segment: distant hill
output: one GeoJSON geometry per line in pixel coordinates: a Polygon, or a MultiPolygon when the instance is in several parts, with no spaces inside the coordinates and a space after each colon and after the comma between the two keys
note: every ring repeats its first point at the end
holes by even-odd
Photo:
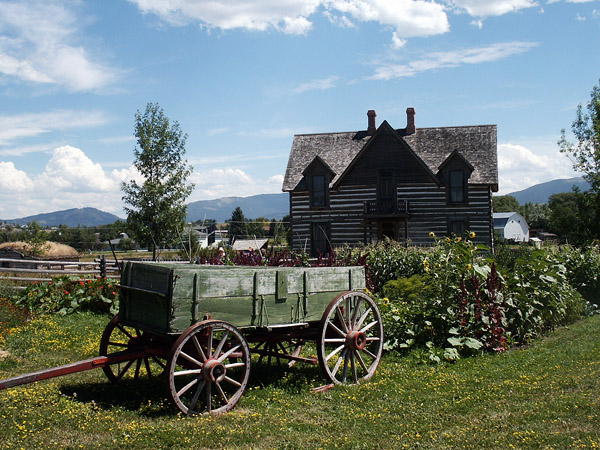
{"type": "Polygon", "coordinates": [[[246,218],[253,219],[260,217],[280,219],[289,213],[289,194],[285,193],[278,194],[264,194],[245,197],[229,197],[212,200],[205,200],[193,202],[188,204],[187,215],[188,222],[192,222],[205,219],[214,219],[218,222],[223,222],[231,218],[232,213],[235,208],[239,206],[242,210],[246,218]]]}
{"type": "Polygon", "coordinates": [[[547,203],[552,194],[572,191],[573,186],[577,186],[582,191],[588,190],[591,186],[581,177],[575,177],[577,178],[559,179],[535,185],[523,190],[507,194],[516,198],[520,205],[523,205],[527,203],[547,203]]]}
{"type": "Polygon", "coordinates": [[[75,227],[79,225],[86,226],[93,226],[111,224],[118,220],[123,220],[113,214],[102,211],[95,208],[88,207],[84,208],[77,208],[54,212],[35,215],[9,220],[0,220],[2,222],[18,224],[23,225],[35,221],[41,226],[54,226],[65,225],[71,227],[75,227]]]}

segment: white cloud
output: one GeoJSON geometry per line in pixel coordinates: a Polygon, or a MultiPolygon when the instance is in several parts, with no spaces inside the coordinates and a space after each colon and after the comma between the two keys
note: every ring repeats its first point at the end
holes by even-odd
{"type": "Polygon", "coordinates": [[[557,148],[553,151],[534,149],[518,144],[503,143],[498,145],[499,194],[503,195],[524,189],[536,184],[556,179],[567,178],[578,176],[567,157],[560,153],[557,148]]]}
{"type": "Polygon", "coordinates": [[[92,127],[107,123],[108,119],[105,114],[95,111],[54,110],[46,113],[24,114],[8,116],[6,115],[0,115],[0,145],[8,145],[15,140],[23,138],[32,137],[53,131],[92,127]]]}
{"type": "Polygon", "coordinates": [[[12,194],[16,192],[30,191],[34,186],[33,182],[25,172],[17,169],[12,162],[0,162],[0,172],[2,175],[0,178],[0,191],[12,194]]]}
{"type": "Polygon", "coordinates": [[[117,71],[97,60],[77,42],[81,34],[78,25],[79,19],[62,4],[35,0],[28,0],[17,2],[0,1],[0,29],[4,36],[0,41],[0,73],[28,82],[62,85],[73,91],[92,91],[109,85],[118,77],[117,71]]]}
{"type": "Polygon", "coordinates": [[[420,59],[416,59],[406,64],[396,64],[394,63],[384,64],[376,68],[375,73],[370,79],[387,80],[397,78],[413,76],[426,71],[439,69],[456,67],[467,64],[477,64],[496,61],[517,54],[525,53],[540,44],[532,42],[509,42],[507,43],[499,43],[484,47],[480,47],[446,52],[437,52],[431,53],[420,59]]]}
{"type": "Polygon", "coordinates": [[[330,76],[323,79],[317,80],[302,84],[295,88],[292,92],[294,94],[300,94],[308,91],[317,90],[327,90],[335,87],[338,80],[339,80],[339,76],[330,76]]]}
{"type": "Polygon", "coordinates": [[[206,171],[194,171],[189,181],[195,184],[195,191],[188,201],[194,201],[202,199],[212,199],[233,196],[247,196],[268,193],[280,193],[284,176],[276,175],[270,177],[266,180],[260,179],[256,179],[240,169],[213,169],[206,171]]]}
{"type": "Polygon", "coordinates": [[[264,31],[271,28],[294,34],[304,34],[312,25],[307,18],[315,12],[322,0],[264,0],[260,1],[232,0],[199,1],[191,0],[172,0],[168,2],[161,0],[128,0],[137,5],[142,12],[155,14],[172,25],[185,25],[196,20],[208,28],[220,28],[225,30],[240,28],[255,31],[264,31]]]}
{"type": "Polygon", "coordinates": [[[182,26],[196,21],[207,28],[234,29],[245,29],[255,31],[262,31],[273,29],[291,34],[305,34],[313,27],[309,17],[321,12],[331,23],[345,27],[355,26],[353,21],[364,22],[374,21],[394,28],[393,46],[397,46],[405,38],[440,34],[449,31],[449,24],[443,5],[434,1],[422,0],[256,0],[216,0],[208,2],[201,2],[193,0],[128,0],[138,6],[142,13],[156,14],[163,20],[173,25],[182,26]]]}
{"type": "Polygon", "coordinates": [[[534,0],[450,0],[446,0],[448,4],[465,11],[471,16],[476,17],[498,16],[528,8],[538,6],[538,2],[534,0]]]}
{"type": "Polygon", "coordinates": [[[82,150],[67,145],[55,149],[52,157],[46,166],[45,171],[37,178],[41,185],[51,189],[61,190],[72,189],[76,191],[98,191],[102,192],[107,191],[114,190],[117,185],[116,181],[106,176],[102,167],[99,163],[94,163],[82,150]]]}

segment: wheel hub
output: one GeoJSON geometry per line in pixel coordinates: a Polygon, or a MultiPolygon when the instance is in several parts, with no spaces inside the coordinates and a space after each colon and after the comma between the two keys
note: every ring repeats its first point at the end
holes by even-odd
{"type": "Polygon", "coordinates": [[[215,359],[209,359],[204,365],[202,369],[202,374],[205,380],[212,383],[217,382],[221,382],[225,378],[226,372],[226,368],[222,363],[215,359]]]}
{"type": "Polygon", "coordinates": [[[346,339],[346,345],[349,349],[354,350],[363,350],[367,344],[367,340],[366,336],[364,332],[356,331],[352,331],[347,334],[346,339]]]}

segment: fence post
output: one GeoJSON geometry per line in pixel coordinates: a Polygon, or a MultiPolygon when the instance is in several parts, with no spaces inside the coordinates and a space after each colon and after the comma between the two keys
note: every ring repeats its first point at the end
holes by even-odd
{"type": "Polygon", "coordinates": [[[102,255],[100,261],[99,266],[100,264],[100,278],[105,278],[107,277],[106,264],[106,259],[105,255],[102,255]]]}

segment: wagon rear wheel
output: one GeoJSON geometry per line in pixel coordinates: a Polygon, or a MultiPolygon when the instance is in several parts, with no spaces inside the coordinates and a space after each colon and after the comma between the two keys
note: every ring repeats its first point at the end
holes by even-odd
{"type": "Polygon", "coordinates": [[[170,352],[167,366],[169,390],[172,399],[178,408],[186,415],[202,413],[222,413],[231,410],[241,397],[246,387],[250,372],[250,351],[246,340],[240,331],[232,325],[222,321],[209,320],[195,324],[183,333],[173,345],[170,352]]]}
{"type": "MultiPolygon", "coordinates": [[[[147,348],[152,346],[152,335],[137,328],[125,326],[119,323],[118,314],[113,317],[106,327],[103,333],[100,344],[99,352],[100,356],[107,356],[116,353],[128,350],[138,350],[142,351],[147,348]]],[[[150,378],[161,373],[166,366],[165,362],[158,358],[153,356],[138,358],[112,365],[104,366],[103,370],[109,380],[116,383],[124,378],[132,378],[137,379],[144,375],[150,378]]]]}
{"type": "Polygon", "coordinates": [[[371,378],[376,370],[382,355],[384,336],[382,319],[376,304],[369,296],[361,292],[350,291],[340,295],[329,304],[321,319],[317,349],[319,363],[324,374],[330,381],[336,384],[356,383],[371,378]]]}

